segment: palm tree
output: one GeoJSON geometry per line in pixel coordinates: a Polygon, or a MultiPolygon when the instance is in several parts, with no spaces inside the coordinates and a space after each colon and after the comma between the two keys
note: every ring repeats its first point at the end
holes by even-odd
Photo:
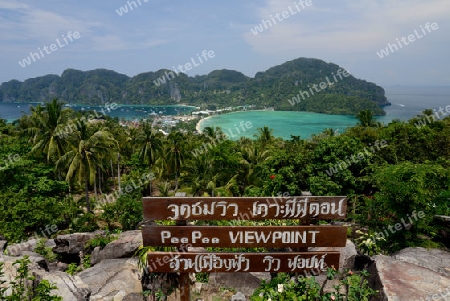
{"type": "Polygon", "coordinates": [[[63,110],[63,103],[54,98],[51,103],[46,103],[45,108],[39,105],[35,108],[31,109],[30,127],[26,130],[31,134],[32,142],[34,146],[30,152],[42,153],[45,154],[46,160],[48,162],[56,162],[64,153],[65,148],[67,145],[66,138],[59,135],[59,131],[68,119],[69,110],[63,110]]]}
{"type": "Polygon", "coordinates": [[[74,139],[66,153],[56,162],[56,169],[63,169],[67,170],[66,177],[66,181],[70,184],[72,179],[75,177],[81,187],[84,183],[86,206],[88,212],[92,211],[89,198],[89,185],[94,184],[98,167],[103,168],[102,163],[103,160],[114,154],[112,151],[117,148],[117,143],[108,130],[97,130],[87,124],[87,121],[78,121],[76,130],[73,134],[74,139]]]}
{"type": "Polygon", "coordinates": [[[372,113],[370,110],[362,110],[364,111],[360,111],[356,116],[357,119],[359,120],[358,125],[362,126],[363,127],[371,127],[377,125],[372,113]]]}
{"type": "Polygon", "coordinates": [[[184,137],[182,133],[178,131],[173,131],[168,135],[167,139],[169,143],[169,150],[167,154],[167,165],[172,171],[175,175],[175,190],[179,189],[178,188],[178,179],[181,169],[181,167],[184,161],[186,154],[183,143],[184,137]]]}
{"type": "Polygon", "coordinates": [[[216,137],[215,133],[216,129],[215,127],[205,127],[202,132],[202,134],[206,137],[208,137],[212,139],[215,139],[216,137]]]}
{"type": "MultiPolygon", "coordinates": [[[[162,148],[162,143],[160,135],[153,129],[150,122],[144,122],[139,129],[136,140],[139,150],[139,156],[142,162],[149,164],[149,170],[152,174],[152,168],[155,163],[157,158],[157,154],[159,154],[162,148]]],[[[149,192],[151,197],[151,186],[152,184],[150,180],[149,187],[149,192]]]]}
{"type": "Polygon", "coordinates": [[[259,133],[258,135],[255,134],[256,137],[258,141],[262,143],[264,146],[271,143],[274,139],[273,134],[272,136],[273,129],[269,129],[269,127],[265,126],[263,128],[259,128],[257,129],[259,133]]]}
{"type": "Polygon", "coordinates": [[[246,168],[246,172],[245,179],[247,185],[254,185],[259,181],[262,170],[262,164],[271,158],[271,154],[269,150],[261,150],[258,145],[253,144],[243,148],[241,152],[242,156],[241,164],[243,164],[246,168]]]}
{"type": "Polygon", "coordinates": [[[186,175],[185,179],[187,184],[192,188],[192,192],[194,196],[202,193],[214,186],[218,175],[213,175],[214,165],[214,159],[209,152],[192,158],[189,162],[184,168],[186,175]]]}

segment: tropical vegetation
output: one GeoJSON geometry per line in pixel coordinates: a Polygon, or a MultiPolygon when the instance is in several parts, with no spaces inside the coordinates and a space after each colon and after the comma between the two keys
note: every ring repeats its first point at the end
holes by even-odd
{"type": "Polygon", "coordinates": [[[364,240],[356,240],[362,251],[369,254],[390,253],[409,246],[440,247],[449,246],[448,231],[434,223],[435,214],[450,215],[450,118],[435,121],[425,125],[416,126],[425,115],[420,115],[408,121],[395,120],[388,124],[377,123],[369,110],[357,113],[359,123],[338,135],[332,128],[307,139],[292,135],[288,141],[275,137],[269,127],[260,128],[254,139],[244,138],[234,141],[226,138],[221,128],[206,128],[201,134],[185,129],[175,129],[166,136],[149,122],[127,125],[121,124],[118,119],[105,116],[92,119],[84,118],[90,112],[76,112],[55,99],[33,109],[31,113],[10,124],[0,119],[0,233],[10,242],[17,242],[32,236],[34,232],[50,224],[56,224],[62,233],[68,233],[106,229],[110,231],[136,229],[142,220],[142,196],[173,196],[177,191],[192,196],[215,196],[220,197],[302,195],[306,190],[315,195],[346,195],[349,199],[348,220],[355,225],[350,234],[354,239],[363,234],[364,240]],[[326,171],[340,161],[383,139],[388,143],[386,147],[336,173],[329,175],[326,171]],[[407,229],[388,234],[384,239],[376,239],[376,234],[420,211],[424,213],[423,217],[409,224],[407,229]],[[60,137],[57,130],[70,122],[77,125],[60,137]],[[115,198],[104,198],[113,194],[115,198]]]}

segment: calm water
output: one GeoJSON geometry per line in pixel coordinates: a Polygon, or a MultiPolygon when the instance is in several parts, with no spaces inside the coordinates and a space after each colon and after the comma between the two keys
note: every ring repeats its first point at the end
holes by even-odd
{"type": "MultiPolygon", "coordinates": [[[[205,120],[201,124],[200,129],[209,126],[221,127],[225,133],[237,133],[236,126],[242,134],[242,136],[251,137],[257,133],[257,128],[267,126],[273,130],[273,135],[289,140],[291,135],[296,135],[302,138],[308,138],[313,134],[317,134],[328,128],[332,128],[336,131],[342,132],[345,128],[354,126],[358,121],[352,116],[332,115],[328,115],[306,112],[287,112],[265,111],[247,111],[214,116],[205,120]],[[243,133],[239,125],[241,121],[252,121],[252,127],[243,133]]],[[[391,106],[385,107],[386,115],[376,118],[381,122],[387,124],[395,119],[403,120],[407,120],[419,114],[426,109],[438,109],[450,105],[450,87],[385,87],[387,99],[393,104],[391,106]]],[[[240,137],[236,136],[230,139],[237,139],[240,137]]]]}
{"type": "MultiPolygon", "coordinates": [[[[232,139],[238,139],[238,129],[242,136],[253,137],[257,132],[257,128],[267,126],[273,129],[273,135],[289,140],[291,135],[296,135],[302,138],[308,138],[313,134],[317,134],[328,128],[341,131],[356,124],[356,120],[353,116],[327,115],[308,112],[249,111],[248,111],[213,116],[201,123],[201,128],[208,126],[220,127],[227,133],[232,133],[232,139]],[[243,132],[240,126],[240,122],[252,122],[252,127],[243,132]]],[[[395,119],[407,120],[427,109],[436,109],[450,105],[450,87],[385,87],[386,95],[392,105],[384,108],[387,114],[376,119],[386,124],[395,119]]],[[[146,118],[149,114],[174,115],[181,113],[189,113],[195,107],[171,106],[123,106],[107,114],[115,117],[124,118],[128,120],[146,118]]],[[[20,117],[23,113],[29,114],[29,104],[8,104],[0,103],[0,118],[6,119],[10,122],[20,117]]],[[[100,112],[103,107],[93,106],[76,106],[75,110],[96,110],[100,112]]]]}
{"type": "MultiPolygon", "coordinates": [[[[113,117],[125,118],[126,120],[143,119],[153,115],[175,115],[189,113],[195,109],[195,107],[187,106],[137,106],[124,105],[108,112],[106,108],[101,106],[94,106],[78,105],[72,107],[75,111],[90,110],[94,110],[101,113],[103,108],[105,113],[113,117]]],[[[6,119],[9,122],[16,120],[24,114],[30,114],[30,106],[36,106],[36,104],[20,104],[0,103],[0,118],[6,119]]]]}

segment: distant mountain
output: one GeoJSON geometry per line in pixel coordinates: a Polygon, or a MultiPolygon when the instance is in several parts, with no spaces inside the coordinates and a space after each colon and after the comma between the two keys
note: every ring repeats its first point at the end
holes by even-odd
{"type": "Polygon", "coordinates": [[[215,105],[225,106],[254,105],[258,107],[272,107],[278,110],[296,110],[333,114],[355,114],[361,110],[370,109],[377,115],[385,114],[381,106],[390,105],[386,98],[384,89],[373,83],[355,78],[338,65],[311,58],[299,58],[257,73],[253,79],[239,72],[231,70],[215,70],[206,75],[189,77],[185,74],[166,69],[138,74],[132,78],[111,70],[99,69],[88,71],[66,69],[61,76],[51,75],[28,79],[23,82],[13,80],[0,84],[0,102],[46,102],[56,97],[64,102],[97,105],[101,105],[107,102],[114,102],[124,104],[161,105],[184,103],[190,105],[202,106],[215,105]]]}

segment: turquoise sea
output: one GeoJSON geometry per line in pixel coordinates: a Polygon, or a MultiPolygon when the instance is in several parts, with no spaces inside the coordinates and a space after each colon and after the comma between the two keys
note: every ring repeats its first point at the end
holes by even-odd
{"type": "MultiPolygon", "coordinates": [[[[237,133],[236,126],[241,133],[241,136],[254,137],[253,135],[258,133],[257,128],[261,128],[266,125],[273,130],[272,134],[289,140],[291,135],[299,136],[304,139],[311,137],[312,134],[318,134],[327,128],[331,128],[335,131],[342,132],[345,128],[354,126],[357,122],[355,116],[329,115],[307,112],[252,111],[246,112],[239,112],[220,115],[216,115],[201,122],[200,129],[209,126],[221,127],[225,133],[237,133]],[[243,121],[244,123],[248,121],[252,122],[252,127],[244,132],[239,124],[243,121]]],[[[377,120],[386,124],[395,119],[406,120],[416,116],[426,109],[438,109],[450,105],[450,87],[409,87],[399,86],[397,87],[385,87],[386,96],[392,105],[384,108],[386,115],[377,117],[377,120]]],[[[230,135],[230,139],[236,140],[240,137],[230,135]]]]}
{"type": "MultiPolygon", "coordinates": [[[[220,127],[227,133],[234,133],[232,139],[237,139],[241,135],[251,137],[257,133],[257,128],[267,126],[273,130],[273,135],[287,139],[292,135],[308,138],[313,134],[318,134],[328,127],[341,132],[348,127],[354,126],[357,121],[353,116],[329,115],[307,112],[254,111],[247,111],[212,116],[202,122],[200,128],[208,126],[220,127]],[[251,122],[252,127],[242,131],[241,123],[251,122]],[[240,135],[236,135],[239,131],[240,135]]],[[[450,87],[411,87],[400,86],[396,87],[385,87],[386,95],[392,105],[384,108],[387,114],[376,118],[386,124],[395,119],[407,120],[419,114],[426,109],[438,109],[450,105],[450,87]]],[[[176,115],[180,113],[188,113],[196,108],[185,106],[133,106],[125,105],[106,114],[129,120],[145,118],[150,114],[167,115],[176,115]]],[[[12,104],[0,103],[0,118],[6,119],[10,122],[29,112],[29,104],[12,104]]],[[[75,110],[96,110],[100,112],[103,107],[93,106],[75,106],[75,110]]]]}

